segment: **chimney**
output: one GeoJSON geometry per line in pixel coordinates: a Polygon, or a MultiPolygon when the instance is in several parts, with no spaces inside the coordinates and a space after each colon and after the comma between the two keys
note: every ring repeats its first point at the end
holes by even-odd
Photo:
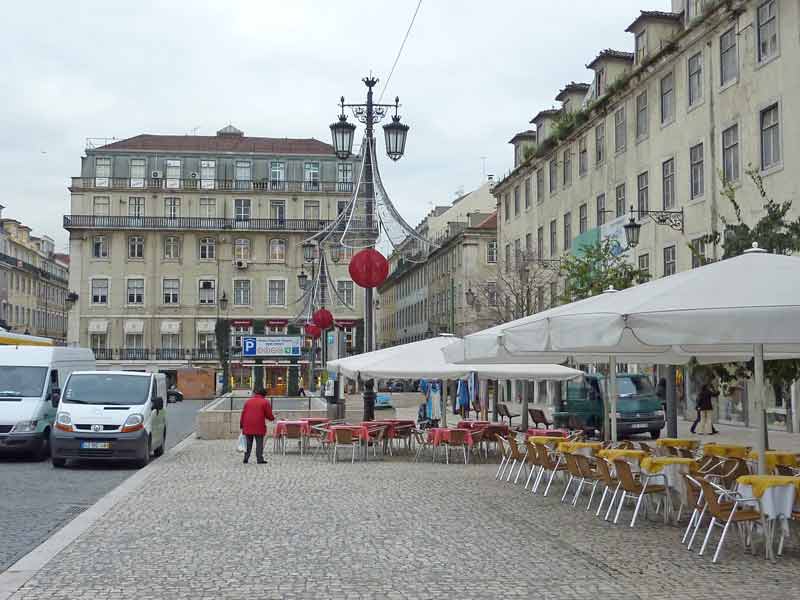
{"type": "Polygon", "coordinates": [[[489,190],[493,189],[495,185],[494,176],[493,174],[487,174],[487,181],[489,185],[489,190]]]}

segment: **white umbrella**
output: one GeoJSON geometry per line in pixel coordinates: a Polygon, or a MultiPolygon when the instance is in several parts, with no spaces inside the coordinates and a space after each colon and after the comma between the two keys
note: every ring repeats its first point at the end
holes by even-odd
{"type": "MultiPolygon", "coordinates": [[[[714,263],[611,294],[606,294],[565,305],[465,337],[463,342],[445,349],[445,357],[452,362],[469,362],[545,360],[555,356],[606,356],[613,372],[616,359],[665,364],[681,364],[694,355],[703,362],[724,362],[755,358],[755,408],[758,416],[757,443],[763,469],[765,439],[763,433],[763,359],[800,357],[800,258],[769,254],[755,248],[740,256],[714,263]]],[[[615,412],[612,406],[612,433],[615,429],[615,412]]],[[[609,389],[609,395],[614,403],[615,393],[609,389]]],[[[610,376],[609,383],[613,385],[616,377],[610,376]]]]}

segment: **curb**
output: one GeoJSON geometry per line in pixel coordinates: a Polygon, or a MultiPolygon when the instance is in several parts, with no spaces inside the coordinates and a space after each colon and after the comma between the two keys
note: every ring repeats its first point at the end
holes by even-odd
{"type": "MultiPolygon", "coordinates": [[[[163,463],[159,460],[138,471],[121,483],[27,554],[21,558],[0,575],[0,600],[8,600],[61,551],[73,542],[119,502],[142,486],[149,477],[160,468],[163,463]]],[[[195,433],[192,433],[165,453],[164,457],[182,452],[197,440],[195,433]]]]}

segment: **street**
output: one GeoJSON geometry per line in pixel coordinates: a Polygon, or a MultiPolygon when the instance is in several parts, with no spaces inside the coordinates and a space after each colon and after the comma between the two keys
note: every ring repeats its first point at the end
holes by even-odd
{"type": "MultiPolygon", "coordinates": [[[[65,524],[135,472],[136,468],[130,465],[101,462],[81,463],[66,469],[54,469],[49,461],[35,462],[27,458],[3,456],[0,460],[0,480],[2,487],[0,494],[0,530],[2,538],[0,545],[0,573],[6,569],[17,560],[46,539],[56,530],[65,524]]],[[[168,405],[168,448],[175,445],[193,431],[195,413],[204,405],[205,401],[187,401],[168,405]]]]}

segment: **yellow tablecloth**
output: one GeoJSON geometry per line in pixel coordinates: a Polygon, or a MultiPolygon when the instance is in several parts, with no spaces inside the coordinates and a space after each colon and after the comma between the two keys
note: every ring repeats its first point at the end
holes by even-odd
{"type": "Polygon", "coordinates": [[[562,442],[558,444],[558,450],[562,452],[573,452],[577,450],[582,448],[586,448],[594,450],[598,450],[602,449],[602,442],[562,442]]]}
{"type": "Polygon", "coordinates": [[[672,438],[661,438],[656,441],[656,445],[660,447],[664,447],[681,448],[693,450],[699,446],[699,440],[692,439],[672,438]]]}
{"type": "Polygon", "coordinates": [[[790,485],[794,485],[797,491],[796,493],[800,493],[800,477],[765,475],[746,475],[738,477],[737,482],[742,485],[750,485],[756,498],[761,498],[766,490],[771,487],[790,485]]]}
{"type": "MultiPolygon", "coordinates": [[[[800,466],[800,461],[795,453],[780,451],[766,451],[765,453],[766,465],[769,470],[773,470],[777,465],[792,467],[796,467],[800,466]]],[[[754,461],[758,461],[759,456],[757,451],[753,450],[747,456],[747,458],[754,461]]]]}
{"type": "Polygon", "coordinates": [[[598,452],[598,456],[612,461],[618,458],[630,458],[638,460],[644,459],[648,455],[644,450],[622,449],[603,449],[598,452]]]}
{"type": "Polygon", "coordinates": [[[687,458],[669,456],[659,457],[647,456],[640,461],[641,469],[651,474],[661,472],[665,466],[672,464],[682,464],[689,465],[689,469],[693,471],[697,469],[697,464],[695,460],[687,458]]]}
{"type": "Polygon", "coordinates": [[[537,443],[542,444],[552,444],[558,442],[563,442],[565,438],[562,436],[558,436],[554,435],[552,436],[532,436],[528,437],[528,441],[535,444],[537,443]]]}
{"type": "Polygon", "coordinates": [[[705,456],[713,456],[721,458],[738,458],[745,459],[750,450],[750,447],[740,445],[715,443],[708,443],[703,446],[703,452],[705,456]]]}

